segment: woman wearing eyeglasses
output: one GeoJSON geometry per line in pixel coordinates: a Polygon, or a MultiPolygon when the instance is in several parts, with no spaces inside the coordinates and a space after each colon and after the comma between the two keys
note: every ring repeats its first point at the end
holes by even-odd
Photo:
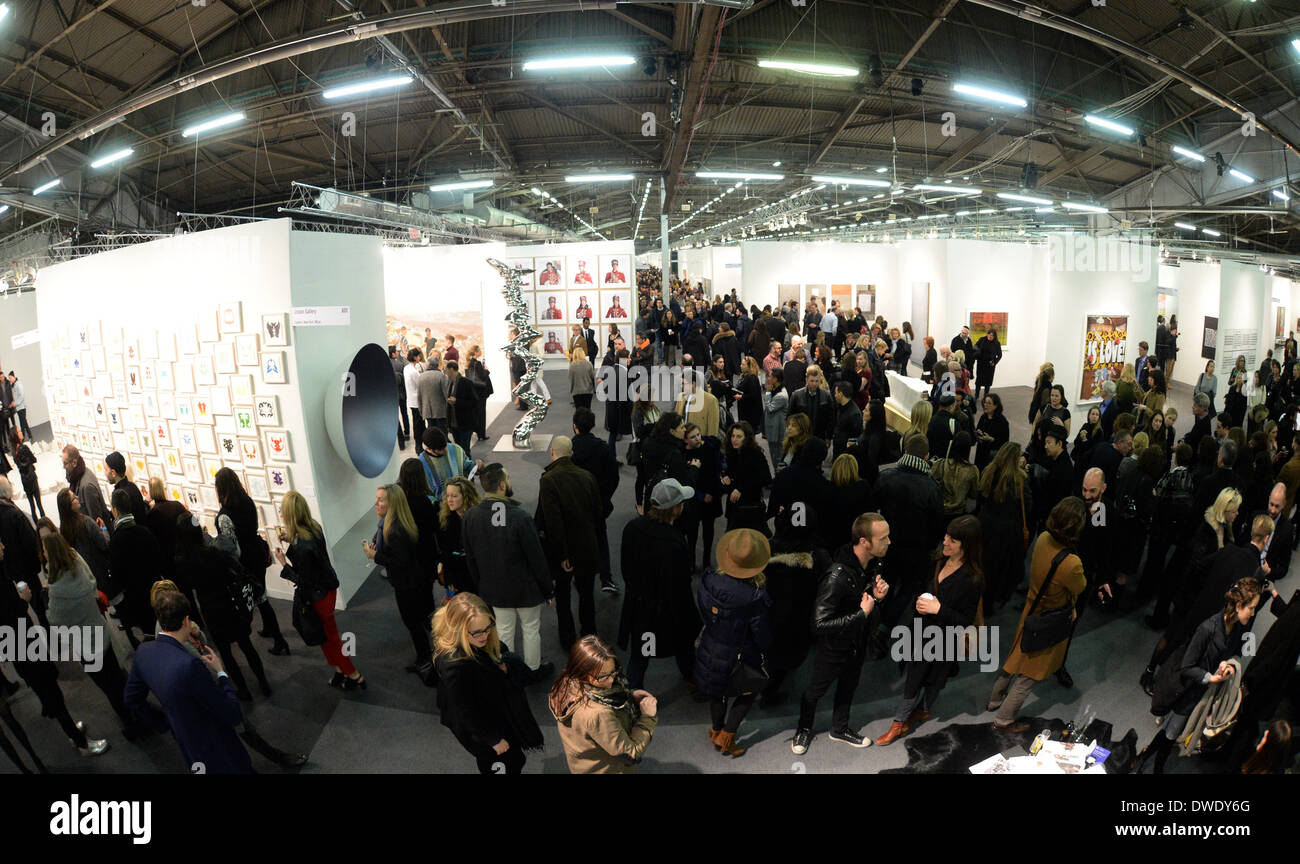
{"type": "Polygon", "coordinates": [[[529,708],[521,685],[508,675],[491,610],[479,596],[462,591],[450,599],[433,617],[435,661],[439,681],[438,704],[442,723],[450,729],[461,744],[476,760],[481,774],[521,773],[525,760],[524,750],[541,748],[542,736],[529,708]]]}
{"type": "Polygon", "coordinates": [[[556,721],[570,771],[574,774],[617,774],[634,773],[652,737],[657,721],[657,701],[648,691],[631,688],[611,646],[595,635],[587,635],[574,644],[566,667],[549,692],[549,707],[556,721]]]}

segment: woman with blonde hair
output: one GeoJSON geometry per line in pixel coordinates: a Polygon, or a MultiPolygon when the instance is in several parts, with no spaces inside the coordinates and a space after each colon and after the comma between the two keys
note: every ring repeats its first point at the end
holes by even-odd
{"type": "Polygon", "coordinates": [[[570,772],[574,774],[633,774],[652,738],[657,721],[657,701],[648,691],[631,687],[624,675],[613,648],[595,635],[586,635],[573,644],[566,667],[551,688],[547,703],[556,722],[570,772]]]}
{"type": "Polygon", "coordinates": [[[828,512],[834,523],[823,527],[827,549],[834,550],[851,541],[852,524],[860,514],[875,510],[875,502],[871,483],[861,478],[858,458],[855,454],[846,452],[836,457],[831,466],[830,508],[828,512]]]}
{"type": "Polygon", "coordinates": [[[909,439],[916,435],[926,437],[930,423],[933,417],[933,405],[928,401],[923,399],[915,404],[912,409],[909,426],[904,432],[901,439],[901,446],[905,448],[909,439]]]}
{"type": "Polygon", "coordinates": [[[428,621],[435,608],[430,574],[421,564],[418,554],[419,533],[404,492],[400,486],[393,484],[377,488],[375,511],[381,521],[372,542],[365,544],[364,551],[367,557],[385,569],[389,584],[393,587],[400,616],[410,635],[416,654],[415,662],[406,667],[406,671],[418,674],[425,680],[432,672],[432,656],[428,636],[428,621]]]}
{"type": "Polygon", "coordinates": [[[1132,413],[1136,415],[1135,407],[1142,406],[1145,394],[1137,382],[1133,363],[1124,363],[1121,370],[1115,397],[1118,401],[1120,413],[1132,413]]]}
{"type": "Polygon", "coordinates": [[[504,660],[493,614],[487,604],[475,594],[461,592],[444,604],[433,618],[433,638],[436,670],[440,681],[437,700],[442,724],[450,729],[457,740],[476,760],[480,774],[519,774],[526,761],[524,750],[541,748],[543,738],[529,707],[521,685],[512,677],[504,660]]]}
{"type": "Polygon", "coordinates": [[[595,391],[595,375],[594,368],[588,360],[585,348],[581,346],[575,346],[571,352],[571,359],[568,375],[571,394],[575,408],[590,408],[595,391]]]}
{"type": "Polygon", "coordinates": [[[290,491],[284,498],[281,508],[283,526],[276,532],[280,541],[287,544],[287,550],[277,547],[274,554],[282,569],[281,576],[295,585],[295,592],[311,605],[321,623],[325,636],[321,649],[327,661],[336,671],[328,684],[346,691],[365,687],[365,680],[344,652],[334,613],[339,583],[330,559],[322,528],[312,515],[306,499],[296,491],[290,491]]]}

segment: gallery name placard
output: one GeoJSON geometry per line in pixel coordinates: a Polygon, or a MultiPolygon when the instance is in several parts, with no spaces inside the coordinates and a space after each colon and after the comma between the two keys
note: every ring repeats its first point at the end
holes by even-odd
{"type": "Polygon", "coordinates": [[[40,339],[40,332],[39,328],[11,335],[11,350],[15,350],[30,345],[39,343],[40,339]]]}
{"type": "Polygon", "coordinates": [[[292,312],[292,326],[297,327],[330,326],[350,326],[350,307],[346,306],[336,307],[295,307],[292,312]]]}

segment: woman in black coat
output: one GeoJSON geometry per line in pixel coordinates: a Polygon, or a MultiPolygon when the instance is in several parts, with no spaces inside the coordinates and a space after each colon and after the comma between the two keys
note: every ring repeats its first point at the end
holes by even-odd
{"type": "Polygon", "coordinates": [[[448,597],[459,591],[475,591],[477,586],[469,567],[463,540],[463,515],[482,501],[479,491],[472,481],[458,477],[449,479],[439,511],[436,531],[439,560],[438,583],[444,587],[448,597]]]}
{"type": "Polygon", "coordinates": [[[991,614],[995,608],[1006,604],[1025,573],[1025,533],[1027,528],[1031,533],[1035,524],[1034,504],[1027,475],[1020,467],[1021,452],[1018,444],[1011,442],[1003,446],[982,474],[978,498],[978,517],[982,532],[981,572],[984,589],[984,606],[986,613],[991,614]]]}
{"type": "Polygon", "coordinates": [[[642,499],[638,504],[646,506],[652,484],[665,477],[675,479],[684,486],[694,486],[700,464],[698,456],[687,457],[684,447],[686,425],[681,415],[673,412],[661,414],[650,435],[641,442],[640,462],[644,469],[646,481],[642,499]]]}
{"type": "Polygon", "coordinates": [[[711,725],[710,738],[723,755],[740,757],[746,750],[733,745],[739,725],[758,694],[757,690],[735,693],[730,681],[738,662],[752,669],[764,669],[772,644],[769,611],[771,599],[762,586],[762,573],[770,557],[770,547],[765,537],[754,531],[741,529],[724,535],[719,541],[717,550],[718,568],[708,568],[703,575],[698,593],[698,604],[705,621],[696,655],[694,679],[699,690],[710,698],[711,725]]]}
{"type": "Polygon", "coordinates": [[[417,459],[411,458],[403,461],[399,469],[398,484],[402,489],[418,532],[417,549],[417,559],[426,572],[426,577],[430,584],[437,578],[437,564],[440,559],[437,538],[439,527],[437,510],[431,500],[432,493],[428,486],[422,463],[417,459]]]}
{"type": "Polygon", "coordinates": [[[794,464],[779,472],[774,479],[768,505],[768,518],[778,519],[782,513],[789,513],[797,502],[805,506],[804,516],[822,538],[821,532],[828,529],[831,494],[831,485],[822,472],[822,467],[827,451],[826,443],[818,438],[809,438],[796,455],[794,464]]]}
{"type": "MultiPolygon", "coordinates": [[[[913,628],[947,628],[966,628],[976,623],[982,590],[981,549],[981,528],[978,520],[969,514],[952,519],[948,526],[942,543],[942,555],[924,592],[913,600],[914,614],[913,628]]],[[[928,719],[939,694],[949,678],[958,673],[957,660],[950,655],[938,660],[911,659],[906,665],[903,695],[889,730],[874,742],[879,746],[885,746],[928,719]]]]}
{"type": "Polygon", "coordinates": [[[771,600],[770,620],[773,642],[768,658],[770,681],[760,701],[761,706],[777,705],[783,698],[780,689],[787,676],[802,665],[813,643],[812,621],[817,591],[821,579],[832,563],[829,553],[819,545],[814,531],[807,525],[793,526],[788,514],[776,523],[776,533],[771,542],[772,555],[764,571],[765,586],[771,600]]]}
{"type": "Polygon", "coordinates": [[[175,559],[177,574],[184,574],[185,584],[192,588],[201,610],[205,629],[215,645],[240,699],[247,701],[253,698],[232,651],[233,644],[239,646],[264,695],[272,695],[261,658],[250,640],[252,610],[241,602],[242,595],[236,593],[246,578],[238,562],[231,556],[212,546],[205,546],[203,531],[189,513],[183,513],[175,527],[176,555],[175,559]]]}
{"type": "MultiPolygon", "coordinates": [[[[674,524],[682,514],[685,500],[677,500],[675,504],[660,508],[651,501],[647,513],[628,522],[622,534],[621,569],[625,590],[618,637],[618,646],[629,652],[627,671],[629,683],[635,689],[642,688],[650,659],[672,656],[683,679],[691,686],[694,663],[694,640],[702,624],[691,590],[692,554],[682,533],[674,524]]],[[[678,496],[664,487],[661,498],[664,505],[678,496]]]]}
{"type": "MultiPolygon", "coordinates": [[[[722,464],[720,442],[714,436],[704,436],[696,424],[688,423],[684,425],[683,456],[687,462],[690,482],[678,481],[695,489],[695,497],[687,504],[682,518],[679,522],[693,557],[699,535],[703,534],[704,551],[701,569],[709,566],[711,560],[716,519],[722,515],[722,502],[725,488],[720,484],[722,464]]],[[[648,500],[651,489],[648,484],[645,495],[648,500]]]]}
{"type": "Polygon", "coordinates": [[[977,422],[975,438],[977,442],[975,465],[981,470],[992,461],[1001,446],[1009,441],[1010,435],[1009,424],[1003,410],[1002,400],[998,394],[989,391],[982,400],[982,412],[977,422]]]}
{"type": "Polygon", "coordinates": [[[518,663],[504,659],[490,607],[477,595],[461,592],[447,602],[434,617],[435,664],[440,683],[437,700],[442,724],[450,729],[460,744],[474,757],[481,774],[519,774],[526,761],[524,750],[541,748],[544,739],[529,707],[519,678],[518,663]]]}
{"type": "Polygon", "coordinates": [[[751,528],[768,534],[766,505],[763,498],[763,489],[771,483],[772,478],[766,457],[756,443],[754,429],[749,423],[742,421],[731,425],[726,432],[720,468],[720,481],[722,497],[726,499],[727,531],[739,528],[751,528]]]}
{"type": "Polygon", "coordinates": [[[886,406],[883,401],[873,400],[868,402],[864,414],[864,429],[855,453],[859,464],[859,476],[873,486],[878,478],[880,465],[896,462],[901,455],[901,438],[897,431],[888,426],[886,406]]]}
{"type": "Polygon", "coordinates": [[[755,430],[764,428],[763,387],[759,377],[760,368],[757,361],[747,356],[741,363],[742,374],[737,387],[741,392],[735,406],[735,418],[748,424],[755,430]]]}
{"type": "Polygon", "coordinates": [[[434,612],[431,574],[419,557],[418,534],[405,494],[399,485],[380,486],[376,499],[375,511],[380,521],[372,542],[366,545],[364,554],[378,565],[384,567],[388,582],[393,587],[399,614],[410,635],[415,651],[415,662],[405,670],[427,678],[432,667],[432,653],[428,633],[429,616],[434,612]]]}
{"type": "Polygon", "coordinates": [[[289,649],[284,639],[273,608],[266,593],[265,572],[271,561],[270,547],[258,532],[259,521],[256,507],[243,487],[234,471],[223,467],[214,477],[214,484],[220,506],[218,517],[226,515],[233,525],[239,548],[239,560],[257,592],[257,604],[263,628],[257,635],[274,640],[269,653],[279,656],[288,655],[289,649]]]}

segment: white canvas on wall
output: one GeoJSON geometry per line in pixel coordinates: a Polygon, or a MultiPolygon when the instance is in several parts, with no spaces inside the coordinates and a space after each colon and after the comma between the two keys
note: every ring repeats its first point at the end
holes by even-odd
{"type": "Polygon", "coordinates": [[[192,364],[188,362],[179,362],[173,365],[173,376],[175,380],[175,388],[178,393],[191,394],[195,393],[195,381],[192,364]]]}
{"type": "Polygon", "coordinates": [[[254,501],[268,502],[272,499],[266,473],[256,470],[246,470],[247,485],[247,492],[254,501]]]}
{"type": "Polygon", "coordinates": [[[219,374],[234,374],[237,370],[235,347],[234,343],[229,341],[223,341],[212,346],[212,351],[214,371],[219,374]]]}
{"type": "Polygon", "coordinates": [[[196,447],[199,453],[207,455],[217,455],[217,449],[215,431],[209,426],[195,426],[194,433],[196,447]]]}
{"type": "Polygon", "coordinates": [[[195,356],[198,352],[198,344],[195,325],[181,325],[176,334],[177,352],[177,359],[195,356]]]}
{"type": "Polygon", "coordinates": [[[230,415],[232,409],[229,385],[226,383],[221,383],[209,390],[209,397],[211,405],[210,412],[214,415],[230,415]]]}

